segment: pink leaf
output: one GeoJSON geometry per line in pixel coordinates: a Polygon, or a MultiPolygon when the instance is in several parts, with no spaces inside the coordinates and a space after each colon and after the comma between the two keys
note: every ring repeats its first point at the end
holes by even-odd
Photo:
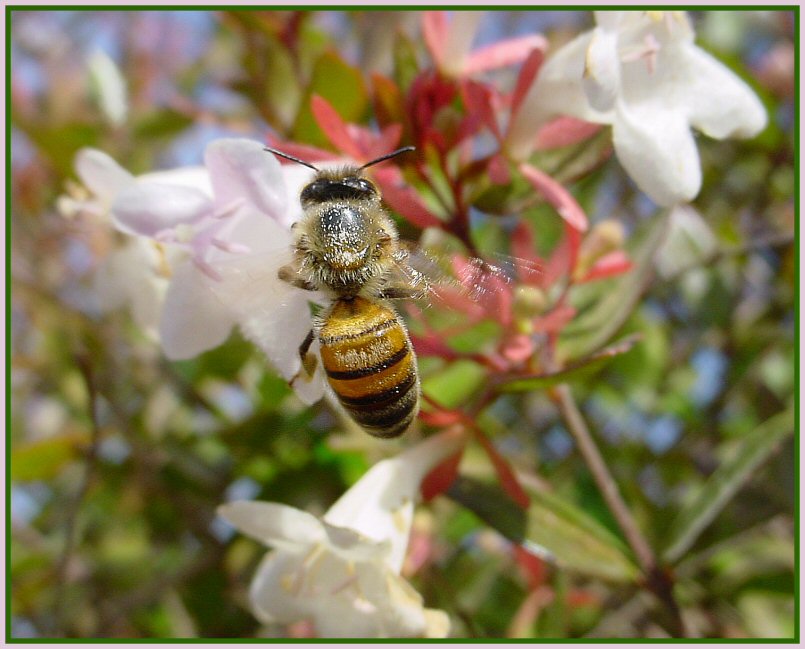
{"type": "Polygon", "coordinates": [[[534,351],[534,343],[530,336],[522,334],[517,334],[507,339],[503,344],[501,349],[501,353],[505,358],[514,363],[520,363],[530,358],[534,351]]]}
{"type": "Polygon", "coordinates": [[[547,41],[542,35],[530,35],[522,37],[510,39],[481,48],[470,54],[464,68],[464,74],[469,75],[519,63],[529,57],[534,50],[544,52],[547,48],[547,41]]]}
{"type": "Polygon", "coordinates": [[[575,266],[581,241],[581,233],[576,229],[565,223],[565,236],[560,243],[556,246],[546,264],[545,263],[546,286],[553,284],[556,280],[565,275],[570,273],[575,266]]]}
{"type": "Polygon", "coordinates": [[[548,314],[532,321],[532,325],[534,333],[541,332],[558,332],[576,316],[576,310],[572,307],[564,305],[558,306],[548,314]]]}
{"type": "Polygon", "coordinates": [[[411,340],[418,357],[433,356],[449,360],[457,357],[455,352],[447,346],[441,338],[434,334],[429,334],[426,336],[421,336],[414,334],[410,334],[411,340]]]}
{"type": "Polygon", "coordinates": [[[453,484],[458,474],[458,468],[463,452],[463,448],[462,450],[443,461],[428,473],[422,481],[420,485],[420,490],[424,502],[427,502],[444,492],[453,484]]]}
{"type": "Polygon", "coordinates": [[[632,262],[623,251],[614,251],[599,258],[589,271],[578,281],[582,283],[610,277],[628,272],[632,267],[632,262]]]}
{"type": "Polygon", "coordinates": [[[402,125],[394,123],[389,125],[382,129],[379,135],[374,137],[374,140],[370,146],[368,152],[368,158],[371,160],[391,152],[397,148],[402,134],[402,125]]]}
{"type": "Polygon", "coordinates": [[[563,116],[553,120],[539,129],[535,142],[535,150],[547,150],[579,143],[588,139],[601,130],[602,125],[587,122],[571,117],[563,116]]]}
{"type": "Polygon", "coordinates": [[[511,248],[518,279],[523,284],[544,288],[550,285],[553,280],[548,277],[544,260],[536,254],[536,246],[531,224],[526,221],[520,221],[512,232],[511,241],[511,248]]]}
{"type": "Polygon", "coordinates": [[[356,160],[361,160],[364,156],[364,152],[355,140],[354,135],[334,108],[321,96],[313,95],[311,99],[311,110],[315,120],[326,136],[333,144],[337,148],[347,155],[356,160]]]}
{"type": "MultiPolygon", "coordinates": [[[[270,134],[266,136],[267,144],[271,147],[294,156],[307,162],[313,162],[325,160],[337,160],[340,156],[332,152],[312,146],[287,141],[283,141],[270,134]]],[[[280,163],[285,163],[281,159],[280,163]]]]}
{"type": "Polygon", "coordinates": [[[422,229],[429,227],[441,227],[442,223],[424,204],[416,193],[412,189],[393,180],[388,173],[383,173],[387,170],[376,170],[375,178],[381,190],[385,202],[394,210],[411,223],[422,229]]]}
{"type": "Polygon", "coordinates": [[[421,411],[418,416],[420,421],[428,425],[437,428],[441,428],[465,421],[464,415],[460,412],[444,410],[431,412],[421,411]]]}
{"type": "Polygon", "coordinates": [[[524,509],[528,508],[530,500],[524,489],[520,484],[508,463],[498,452],[481,430],[476,429],[476,437],[489,457],[494,467],[500,481],[501,486],[517,505],[524,509]]]}
{"type": "Polygon", "coordinates": [[[497,120],[495,102],[494,92],[490,87],[483,84],[471,81],[465,81],[461,86],[463,96],[469,115],[476,115],[492,132],[496,138],[500,141],[501,135],[497,120]]]}
{"type": "Polygon", "coordinates": [[[544,51],[541,49],[534,49],[527,58],[520,70],[517,81],[511,100],[511,113],[512,119],[517,112],[524,98],[536,77],[544,58],[544,51]]]}
{"type": "Polygon", "coordinates": [[[528,586],[528,590],[532,590],[544,583],[547,573],[545,561],[541,558],[533,554],[520,545],[513,546],[515,561],[522,570],[525,576],[528,586]]]}
{"type": "Polygon", "coordinates": [[[495,154],[490,160],[487,169],[490,181],[495,184],[502,185],[508,185],[511,181],[511,174],[505,158],[500,154],[495,154]]]}
{"type": "Polygon", "coordinates": [[[559,214],[571,227],[580,232],[586,231],[588,227],[587,217],[581,207],[568,191],[559,183],[543,172],[523,162],[519,167],[522,174],[543,197],[556,209],[559,214]]]}
{"type": "Polygon", "coordinates": [[[442,62],[444,55],[443,47],[447,41],[448,27],[447,13],[444,11],[428,11],[423,14],[422,30],[426,46],[438,68],[442,62]]]}

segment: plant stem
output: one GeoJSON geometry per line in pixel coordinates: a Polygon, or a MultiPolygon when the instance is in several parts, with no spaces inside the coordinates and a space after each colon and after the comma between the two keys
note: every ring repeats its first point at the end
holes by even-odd
{"type": "Polygon", "coordinates": [[[674,631],[679,635],[684,637],[686,632],[679,608],[673,596],[673,584],[669,576],[658,563],[655,555],[621,496],[618,487],[596,445],[567,384],[560,384],[555,390],[559,408],[586,464],[590,471],[608,507],[615,518],[635,556],[645,576],[645,587],[652,591],[666,606],[673,619],[674,631]]]}

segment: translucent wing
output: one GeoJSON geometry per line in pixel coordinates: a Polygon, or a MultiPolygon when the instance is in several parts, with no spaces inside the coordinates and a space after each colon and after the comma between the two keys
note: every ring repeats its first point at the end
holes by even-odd
{"type": "Polygon", "coordinates": [[[511,296],[517,284],[538,284],[544,280],[544,269],[539,261],[501,254],[492,261],[460,254],[427,250],[407,242],[401,245],[401,259],[396,272],[421,289],[427,307],[438,305],[469,317],[473,323],[486,317],[498,320],[509,312],[511,296]]]}

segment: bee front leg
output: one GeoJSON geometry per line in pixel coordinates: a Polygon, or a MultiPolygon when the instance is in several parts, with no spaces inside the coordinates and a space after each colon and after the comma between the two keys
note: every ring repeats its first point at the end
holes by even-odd
{"type": "Polygon", "coordinates": [[[287,265],[283,266],[278,270],[278,278],[283,281],[297,288],[308,291],[316,291],[317,287],[308,281],[299,276],[298,272],[291,263],[287,265]]]}

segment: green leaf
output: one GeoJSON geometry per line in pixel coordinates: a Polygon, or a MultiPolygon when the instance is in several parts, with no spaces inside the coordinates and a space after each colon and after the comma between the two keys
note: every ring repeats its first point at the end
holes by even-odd
{"type": "Polygon", "coordinates": [[[627,555],[622,542],[598,522],[579,509],[555,495],[531,490],[531,505],[528,511],[528,522],[525,549],[535,545],[548,551],[558,566],[589,576],[611,581],[632,582],[639,578],[639,570],[627,555]]]}
{"type": "Polygon", "coordinates": [[[641,337],[638,335],[630,335],[613,345],[584,359],[570,364],[564,369],[560,371],[520,378],[502,383],[498,388],[502,392],[529,392],[534,390],[548,388],[566,382],[570,382],[590,376],[605,366],[614,358],[629,351],[641,337]]]}
{"type": "Polygon", "coordinates": [[[669,562],[675,562],[691,547],[699,535],[716,516],[749,478],[754,470],[776,450],[784,439],[794,433],[794,409],[790,409],[769,419],[744,437],[730,459],[720,466],[710,477],[697,494],[679,513],[671,526],[669,535],[670,540],[664,554],[664,559],[669,562]]]}
{"type": "Polygon", "coordinates": [[[322,97],[335,108],[344,121],[353,123],[360,122],[368,103],[368,97],[361,73],[358,69],[351,66],[344,61],[334,52],[326,52],[316,61],[312,73],[311,81],[293,130],[292,139],[321,147],[331,146],[315,121],[310,106],[310,97],[315,94],[322,97]]]}
{"type": "Polygon", "coordinates": [[[99,125],[93,123],[71,122],[66,124],[50,126],[35,122],[25,122],[17,120],[16,125],[23,130],[40,149],[63,177],[73,175],[74,158],[77,151],[83,147],[90,147],[98,144],[101,130],[99,125]]]}
{"type": "Polygon", "coordinates": [[[394,62],[394,77],[398,86],[404,94],[407,91],[419,72],[419,66],[417,60],[416,48],[412,41],[400,29],[394,44],[393,54],[394,62]]]}
{"type": "Polygon", "coordinates": [[[176,135],[193,124],[193,119],[172,109],[160,109],[149,113],[142,118],[134,125],[133,132],[133,136],[136,140],[168,138],[176,135]]]}
{"type": "Polygon", "coordinates": [[[497,485],[487,484],[472,478],[458,476],[446,492],[449,497],[471,511],[483,521],[508,539],[516,543],[524,543],[527,524],[526,512],[519,506],[497,485]]]}
{"type": "Polygon", "coordinates": [[[80,453],[81,449],[88,441],[88,435],[81,433],[70,433],[25,443],[18,443],[14,445],[11,457],[11,480],[22,481],[45,480],[55,477],[65,464],[76,458],[80,453]]]}
{"type": "Polygon", "coordinates": [[[422,381],[422,390],[444,407],[453,408],[462,404],[481,387],[487,373],[479,364],[466,360],[459,360],[449,365],[442,371],[437,374],[428,377],[422,381]]]}
{"type": "Polygon", "coordinates": [[[521,508],[497,485],[488,485],[467,477],[458,477],[446,494],[470,510],[491,527],[513,542],[523,545],[527,550],[551,560],[561,567],[589,576],[614,581],[634,581],[639,575],[638,569],[628,557],[622,543],[599,523],[574,506],[554,495],[530,490],[531,504],[526,512],[521,508]]]}
{"type": "Polygon", "coordinates": [[[284,45],[277,38],[265,38],[266,58],[258,64],[266,67],[263,73],[270,82],[265,84],[265,92],[262,99],[282,125],[286,128],[292,124],[299,108],[302,95],[302,89],[292,55],[284,45]]]}

